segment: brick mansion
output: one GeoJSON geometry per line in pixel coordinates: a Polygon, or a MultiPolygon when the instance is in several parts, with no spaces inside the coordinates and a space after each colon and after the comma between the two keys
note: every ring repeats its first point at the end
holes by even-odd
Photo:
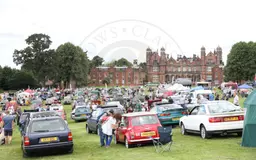
{"type": "Polygon", "coordinates": [[[221,47],[217,47],[213,52],[211,51],[207,53],[205,47],[202,47],[200,51],[200,57],[194,53],[193,57],[189,57],[178,55],[177,59],[174,59],[173,57],[166,53],[164,48],[160,48],[160,53],[157,51],[151,51],[153,50],[147,47],[145,55],[146,57],[146,69],[140,68],[135,59],[132,67],[125,66],[119,67],[115,66],[109,67],[102,67],[92,68],[90,76],[91,85],[103,85],[102,82],[105,77],[110,77],[110,86],[123,85],[141,85],[145,82],[152,82],[169,83],[173,82],[178,78],[189,78],[192,82],[205,81],[210,82],[214,85],[220,85],[223,81],[223,70],[222,51],[221,47]]]}

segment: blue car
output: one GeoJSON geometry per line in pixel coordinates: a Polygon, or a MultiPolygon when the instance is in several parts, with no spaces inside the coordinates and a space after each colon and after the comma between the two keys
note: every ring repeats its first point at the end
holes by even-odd
{"type": "Polygon", "coordinates": [[[22,131],[22,141],[21,146],[23,153],[23,157],[27,157],[33,153],[37,153],[62,152],[72,153],[73,151],[73,141],[72,134],[68,126],[65,122],[57,113],[53,114],[53,112],[39,112],[37,113],[30,113],[29,119],[27,120],[23,130],[22,131]]]}
{"type": "Polygon", "coordinates": [[[179,120],[182,116],[187,115],[188,115],[188,111],[187,108],[183,108],[181,105],[168,103],[156,102],[158,103],[154,103],[152,108],[151,108],[150,112],[152,112],[156,113],[159,119],[161,124],[164,125],[174,125],[179,124],[179,120]]]}
{"type": "Polygon", "coordinates": [[[117,107],[119,106],[113,106],[107,105],[105,106],[98,106],[98,108],[92,112],[91,116],[87,119],[86,127],[85,127],[88,134],[93,132],[97,134],[99,134],[98,122],[97,122],[99,115],[100,115],[104,112],[107,112],[112,109],[113,111],[114,109],[114,113],[118,113],[123,114],[124,112],[123,108],[117,107]]]}

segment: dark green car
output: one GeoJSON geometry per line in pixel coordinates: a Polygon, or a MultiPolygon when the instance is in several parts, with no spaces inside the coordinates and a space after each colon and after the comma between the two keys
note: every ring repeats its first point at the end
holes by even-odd
{"type": "Polygon", "coordinates": [[[90,117],[91,113],[91,112],[90,108],[83,106],[83,107],[81,106],[80,108],[80,106],[76,108],[72,111],[71,115],[71,119],[75,120],[76,122],[79,121],[85,121],[90,117]]]}

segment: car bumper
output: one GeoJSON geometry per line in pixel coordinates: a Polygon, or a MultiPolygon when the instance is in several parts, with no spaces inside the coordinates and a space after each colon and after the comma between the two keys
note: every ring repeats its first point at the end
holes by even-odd
{"type": "Polygon", "coordinates": [[[73,147],[73,142],[63,142],[59,143],[55,143],[47,144],[34,145],[28,146],[24,146],[24,150],[26,153],[37,152],[41,152],[45,150],[53,151],[64,150],[71,150],[73,147]]]}
{"type": "MultiPolygon", "coordinates": [[[[159,118],[159,120],[162,125],[175,124],[179,124],[179,120],[171,120],[175,117],[172,118],[171,117],[167,118],[159,118]]],[[[177,117],[175,118],[180,118],[178,117],[177,117]]]]}
{"type": "Polygon", "coordinates": [[[243,129],[234,129],[230,130],[222,130],[208,131],[210,135],[211,134],[221,134],[228,133],[226,134],[231,133],[242,133],[243,131],[243,129]]]}
{"type": "Polygon", "coordinates": [[[243,121],[239,121],[241,122],[226,122],[215,124],[206,125],[206,130],[210,132],[221,131],[238,130],[242,130],[243,128],[243,121]]]}
{"type": "Polygon", "coordinates": [[[153,140],[153,139],[157,140],[155,139],[159,139],[159,137],[154,137],[156,138],[151,138],[141,139],[129,140],[129,143],[146,143],[153,140]]]}
{"type": "Polygon", "coordinates": [[[89,118],[87,117],[72,117],[72,119],[77,121],[82,120],[87,120],[89,118]]]}

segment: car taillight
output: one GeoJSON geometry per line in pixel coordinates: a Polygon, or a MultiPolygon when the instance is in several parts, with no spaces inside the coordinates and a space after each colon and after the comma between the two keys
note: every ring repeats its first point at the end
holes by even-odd
{"type": "Polygon", "coordinates": [[[214,123],[223,122],[223,118],[219,117],[211,117],[213,118],[209,118],[209,121],[210,123],[214,123]]]}
{"type": "Polygon", "coordinates": [[[160,114],[160,116],[170,116],[172,114],[168,113],[162,113],[164,114],[160,114]]]}
{"type": "Polygon", "coordinates": [[[185,111],[182,112],[183,115],[187,115],[189,113],[185,111]]]}
{"type": "Polygon", "coordinates": [[[238,116],[239,121],[240,120],[244,120],[244,115],[240,115],[242,116],[238,116]]]}
{"type": "Polygon", "coordinates": [[[25,136],[24,139],[24,144],[25,146],[29,146],[30,144],[29,138],[25,136]]]}
{"type": "Polygon", "coordinates": [[[72,133],[70,131],[68,134],[68,141],[72,141],[73,140],[72,133]]]}

